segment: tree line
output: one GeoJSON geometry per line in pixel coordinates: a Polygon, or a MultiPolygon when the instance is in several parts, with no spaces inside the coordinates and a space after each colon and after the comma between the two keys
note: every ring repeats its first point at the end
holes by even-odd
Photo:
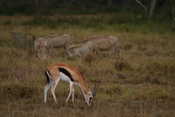
{"type": "Polygon", "coordinates": [[[12,15],[17,14],[52,14],[62,12],[79,12],[85,13],[108,12],[121,12],[121,11],[137,13],[141,13],[147,17],[151,18],[157,15],[161,15],[167,18],[172,18],[172,20],[175,16],[175,0],[92,0],[43,0],[1,0],[0,3],[0,14],[12,15]]]}

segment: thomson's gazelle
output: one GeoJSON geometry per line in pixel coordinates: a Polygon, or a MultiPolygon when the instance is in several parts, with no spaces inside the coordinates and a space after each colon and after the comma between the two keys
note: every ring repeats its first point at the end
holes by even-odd
{"type": "Polygon", "coordinates": [[[93,96],[94,93],[92,92],[84,78],[79,71],[75,68],[66,64],[59,63],[61,64],[57,64],[49,66],[45,72],[45,75],[47,79],[47,84],[44,89],[44,101],[46,104],[47,98],[47,93],[50,88],[51,90],[51,92],[56,103],[57,103],[57,100],[55,94],[55,89],[60,80],[63,80],[69,83],[70,87],[70,90],[68,96],[66,100],[67,103],[72,95],[72,102],[74,102],[74,86],[79,86],[84,96],[85,100],[85,102],[89,105],[91,105],[93,96]]]}

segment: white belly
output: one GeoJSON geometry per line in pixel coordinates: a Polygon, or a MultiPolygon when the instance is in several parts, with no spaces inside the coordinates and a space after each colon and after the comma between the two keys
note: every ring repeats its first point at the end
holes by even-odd
{"type": "Polygon", "coordinates": [[[65,73],[60,72],[60,79],[67,82],[72,82],[70,78],[64,74],[65,73]]]}

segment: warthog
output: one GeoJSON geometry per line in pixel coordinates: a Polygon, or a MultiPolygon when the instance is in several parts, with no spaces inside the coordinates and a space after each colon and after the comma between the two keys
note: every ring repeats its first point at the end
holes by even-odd
{"type": "Polygon", "coordinates": [[[35,40],[34,45],[35,50],[37,57],[45,59],[46,57],[47,59],[48,54],[47,56],[48,52],[47,54],[48,49],[55,48],[66,48],[69,43],[70,43],[72,38],[71,37],[70,35],[66,34],[59,36],[55,36],[41,37],[35,40]]]}
{"type": "Polygon", "coordinates": [[[31,35],[33,34],[22,32],[10,32],[11,36],[15,43],[14,42],[15,46],[15,47],[19,48],[28,49],[29,49],[29,48],[33,50],[33,46],[34,48],[33,44],[35,39],[35,36],[31,35]]]}
{"type": "Polygon", "coordinates": [[[114,54],[119,54],[119,50],[117,49],[118,45],[118,38],[113,36],[95,36],[97,37],[92,37],[88,38],[86,42],[78,45],[73,45],[68,48],[67,51],[68,56],[72,57],[77,56],[81,57],[84,56],[85,56],[93,52],[101,53],[114,54]]]}

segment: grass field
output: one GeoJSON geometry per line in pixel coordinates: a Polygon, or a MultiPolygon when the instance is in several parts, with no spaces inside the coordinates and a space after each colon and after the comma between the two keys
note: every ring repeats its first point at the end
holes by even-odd
{"type": "Polygon", "coordinates": [[[5,117],[39,117],[54,117],[58,116],[73,117],[109,117],[107,116],[116,117],[171,117],[175,116],[175,50],[175,40],[174,25],[170,23],[143,21],[140,19],[137,23],[133,18],[127,19],[126,16],[102,14],[95,16],[91,15],[69,16],[60,16],[36,18],[29,16],[28,17],[24,16],[0,16],[0,89],[0,116],[5,117]],[[120,52],[120,57],[114,56],[103,57],[99,56],[94,57],[90,62],[86,59],[82,59],[78,58],[74,59],[70,59],[62,55],[44,60],[40,60],[34,56],[34,54],[27,49],[22,49],[15,46],[14,41],[9,33],[13,31],[31,33],[37,37],[47,35],[53,33],[61,34],[66,33],[70,34],[75,37],[75,42],[79,42],[85,39],[89,36],[96,35],[113,35],[119,37],[121,53],[120,52]],[[97,90],[94,104],[90,107],[87,106],[84,101],[79,88],[76,88],[76,97],[75,104],[70,103],[66,104],[65,100],[68,93],[68,84],[61,82],[57,87],[56,93],[59,104],[55,104],[50,94],[47,105],[43,103],[43,88],[45,84],[45,79],[43,73],[47,65],[53,64],[58,62],[62,62],[76,66],[77,66],[89,82],[92,87],[97,83],[97,90]]]}

